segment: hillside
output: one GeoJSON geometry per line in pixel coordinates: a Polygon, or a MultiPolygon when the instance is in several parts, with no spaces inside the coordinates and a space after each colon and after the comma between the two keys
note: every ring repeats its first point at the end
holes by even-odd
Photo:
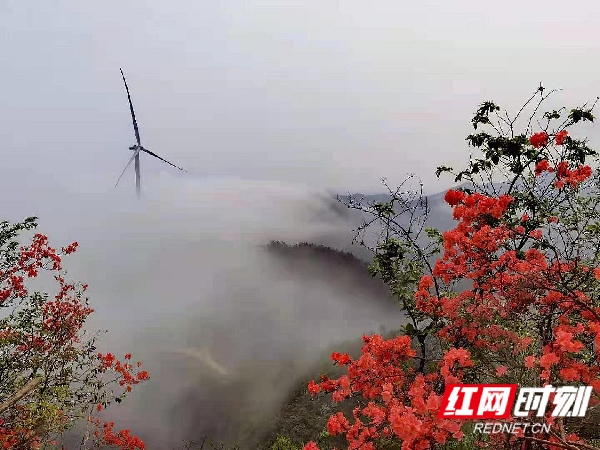
{"type": "MultiPolygon", "coordinates": [[[[354,357],[358,356],[363,343],[360,335],[356,339],[341,342],[323,351],[322,356],[305,370],[306,376],[290,393],[287,401],[278,413],[272,419],[272,424],[260,439],[258,447],[262,449],[271,449],[279,436],[284,436],[290,439],[294,446],[318,437],[323,448],[344,447],[344,437],[329,437],[326,432],[326,424],[332,412],[342,410],[350,416],[357,403],[356,399],[345,401],[341,405],[333,402],[330,395],[323,395],[312,398],[308,393],[306,387],[309,380],[317,378],[323,373],[331,377],[342,374],[342,370],[332,364],[330,356],[333,351],[347,352],[354,357]]],[[[267,250],[283,264],[295,271],[318,278],[326,278],[341,289],[348,289],[345,283],[349,278],[353,279],[352,288],[367,292],[374,303],[395,307],[394,300],[385,284],[381,280],[371,277],[367,271],[367,263],[355,257],[352,253],[339,251],[323,245],[308,243],[289,244],[281,241],[272,241],[266,246],[267,250]]],[[[382,328],[372,331],[387,336],[394,335],[394,330],[382,328]]],[[[398,320],[398,326],[403,324],[398,320]]]]}

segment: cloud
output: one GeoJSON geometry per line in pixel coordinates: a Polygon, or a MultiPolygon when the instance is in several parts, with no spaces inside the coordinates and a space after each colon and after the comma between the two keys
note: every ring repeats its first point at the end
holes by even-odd
{"type": "Polygon", "coordinates": [[[198,180],[162,175],[148,181],[142,200],[135,200],[132,183],[108,193],[71,193],[63,185],[38,192],[35,204],[20,204],[19,195],[30,196],[25,187],[13,201],[14,209],[35,210],[40,217],[40,231],[48,234],[55,246],[78,240],[81,248],[67,259],[68,278],[90,283],[89,294],[96,311],[90,319],[89,328],[110,330],[100,338],[99,351],[132,352],[135,360],[141,359],[152,377],[122,404],[109,409],[106,416],[144,436],[151,448],[177,446],[185,439],[202,439],[206,434],[247,444],[260,435],[297,383],[316,374],[306,372],[334,343],[402,324],[401,314],[391,299],[384,301],[364,284],[371,281],[365,271],[364,278],[314,258],[289,266],[263,248],[272,239],[294,242],[314,241],[345,250],[350,249],[352,223],[344,212],[332,209],[331,198],[321,192],[279,183],[232,180],[198,180]]]}

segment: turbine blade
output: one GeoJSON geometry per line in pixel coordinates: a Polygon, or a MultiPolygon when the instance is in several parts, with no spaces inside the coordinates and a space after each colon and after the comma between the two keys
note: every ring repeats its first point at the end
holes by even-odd
{"type": "Polygon", "coordinates": [[[128,167],[129,167],[136,157],[137,156],[139,155],[140,149],[139,147],[134,153],[125,167],[118,179],[115,185],[116,188],[117,186],[128,167]]]}
{"type": "Polygon", "coordinates": [[[142,147],[141,149],[145,152],[153,156],[182,171],[187,172],[187,171],[180,167],[174,164],[159,156],[151,151],[147,150],[147,149],[142,147]]]}
{"type": "Polygon", "coordinates": [[[123,72],[122,69],[120,69],[126,90],[128,98],[132,119],[135,135],[137,142],[138,146],[141,146],[140,137],[138,127],[132,102],[128,86],[123,72]]]}

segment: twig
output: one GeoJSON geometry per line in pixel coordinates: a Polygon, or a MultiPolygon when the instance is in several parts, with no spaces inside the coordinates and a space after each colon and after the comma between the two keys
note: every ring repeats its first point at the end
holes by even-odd
{"type": "Polygon", "coordinates": [[[555,446],[571,450],[580,450],[581,448],[593,450],[595,448],[585,444],[579,443],[555,442],[528,436],[525,436],[524,439],[544,444],[552,446],[555,446]]]}

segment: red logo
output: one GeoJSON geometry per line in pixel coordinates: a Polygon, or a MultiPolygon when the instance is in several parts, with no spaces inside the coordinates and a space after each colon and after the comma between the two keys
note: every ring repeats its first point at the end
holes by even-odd
{"type": "Polygon", "coordinates": [[[501,384],[489,384],[455,385],[451,384],[446,386],[438,418],[478,419],[509,418],[518,385],[514,384],[503,385],[501,384]]]}

